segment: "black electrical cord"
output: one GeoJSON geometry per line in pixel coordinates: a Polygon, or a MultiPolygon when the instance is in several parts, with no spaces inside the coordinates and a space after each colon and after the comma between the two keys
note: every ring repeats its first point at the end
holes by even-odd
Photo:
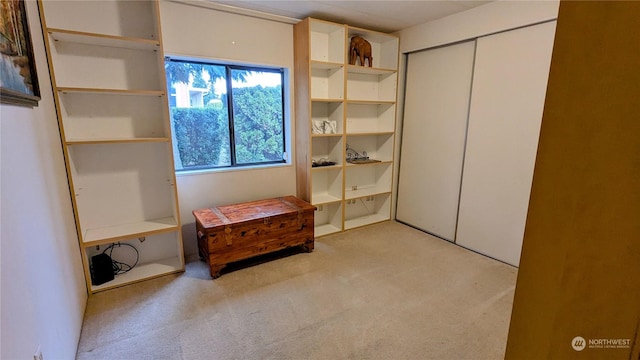
{"type": "Polygon", "coordinates": [[[102,251],[103,254],[109,252],[107,255],[111,258],[114,275],[124,274],[132,269],[137,265],[139,258],[139,251],[133,246],[129,244],[117,242],[110,245],[102,251]],[[112,255],[114,247],[121,247],[124,246],[129,246],[135,251],[136,255],[136,259],[134,264],[130,265],[113,259],[112,255]]]}

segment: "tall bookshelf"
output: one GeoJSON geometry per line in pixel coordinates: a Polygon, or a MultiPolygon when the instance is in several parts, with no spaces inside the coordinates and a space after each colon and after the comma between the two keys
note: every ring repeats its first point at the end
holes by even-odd
{"type": "Polygon", "coordinates": [[[317,207],[315,218],[315,236],[322,236],[390,219],[394,152],[399,44],[399,39],[392,35],[311,18],[307,18],[294,26],[296,93],[297,194],[317,207]],[[364,38],[372,45],[373,66],[349,65],[349,40],[356,34],[364,38]],[[354,152],[361,156],[367,156],[377,162],[355,163],[346,159],[354,152]],[[327,166],[313,166],[333,163],[327,166]]]}
{"type": "Polygon", "coordinates": [[[157,0],[147,1],[39,1],[40,16],[45,36],[45,45],[51,77],[81,253],[88,290],[92,293],[184,270],[184,258],[175,178],[158,4],[157,0]],[[132,265],[138,257],[138,264],[127,272],[116,276],[114,280],[97,285],[91,279],[92,256],[104,252],[109,245],[118,243],[134,246],[139,255],[129,246],[114,247],[113,259],[132,265]]]}

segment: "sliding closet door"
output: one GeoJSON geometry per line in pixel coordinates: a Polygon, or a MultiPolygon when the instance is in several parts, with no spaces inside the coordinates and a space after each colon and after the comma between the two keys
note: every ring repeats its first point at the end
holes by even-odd
{"type": "Polygon", "coordinates": [[[555,30],[555,21],[479,38],[477,45],[467,141],[456,242],[461,245],[518,267],[523,237],[543,109],[555,30]]]}
{"type": "Polygon", "coordinates": [[[399,173],[397,209],[396,219],[450,241],[454,240],[456,225],[465,141],[475,45],[475,41],[458,44],[411,54],[408,57],[401,153],[399,173]]]}

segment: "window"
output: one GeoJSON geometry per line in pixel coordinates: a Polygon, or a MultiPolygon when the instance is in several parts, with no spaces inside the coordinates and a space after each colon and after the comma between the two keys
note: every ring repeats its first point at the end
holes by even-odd
{"type": "Polygon", "coordinates": [[[277,69],[212,63],[199,61],[180,60],[167,58],[165,64],[169,94],[169,104],[174,145],[174,156],[177,171],[230,167],[285,162],[284,81],[284,69],[277,69]]]}

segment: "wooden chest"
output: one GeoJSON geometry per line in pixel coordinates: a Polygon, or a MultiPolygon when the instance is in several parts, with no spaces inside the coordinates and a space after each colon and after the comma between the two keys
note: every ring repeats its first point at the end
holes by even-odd
{"type": "Polygon", "coordinates": [[[201,209],[192,211],[196,221],[198,244],[200,256],[205,259],[210,267],[210,273],[213,279],[220,276],[220,270],[229,263],[295,246],[301,246],[304,251],[311,252],[314,248],[314,206],[293,196],[281,197],[218,207],[201,209]]]}

